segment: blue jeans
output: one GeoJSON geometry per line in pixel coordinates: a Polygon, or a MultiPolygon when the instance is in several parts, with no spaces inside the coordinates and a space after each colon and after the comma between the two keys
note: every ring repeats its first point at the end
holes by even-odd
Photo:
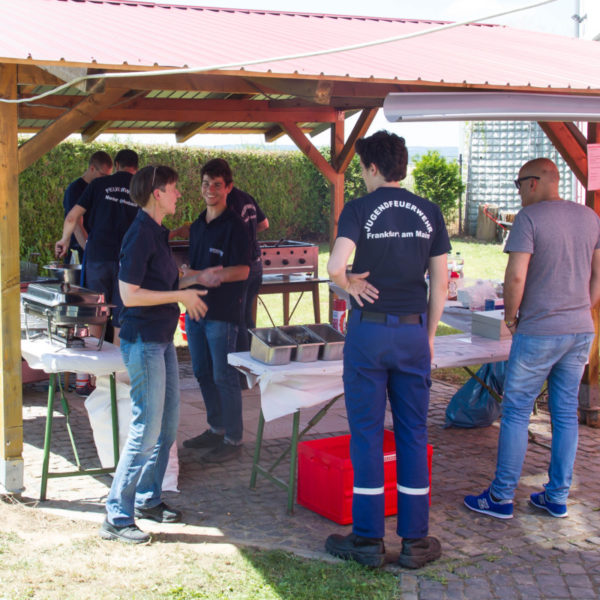
{"type": "Polygon", "coordinates": [[[593,338],[593,334],[588,333],[547,336],[528,335],[516,333],[513,338],[506,374],[496,472],[491,488],[492,494],[499,499],[512,499],[520,476],[528,442],[528,424],[535,400],[545,380],[548,379],[549,406],[552,424],[551,458],[548,473],[549,482],[545,485],[548,501],[562,504],[566,503],[572,479],[572,475],[578,440],[578,390],[593,338]]]}
{"type": "Polygon", "coordinates": [[[121,339],[121,351],[131,382],[132,419],[130,423],[127,441],[121,454],[106,505],[108,521],[117,527],[134,523],[134,507],[152,508],[161,502],[162,484],[168,461],[170,449],[176,438],[179,421],[179,377],[176,351],[172,342],[164,343],[143,342],[140,337],[134,343],[121,339]]]}
{"type": "Polygon", "coordinates": [[[196,321],[186,316],[186,331],[192,362],[193,372],[198,381],[206,408],[208,424],[214,432],[224,434],[227,442],[238,445],[241,441],[243,433],[242,410],[242,401],[239,372],[227,363],[227,353],[236,351],[238,328],[236,324],[228,322],[202,319],[196,321]]]}

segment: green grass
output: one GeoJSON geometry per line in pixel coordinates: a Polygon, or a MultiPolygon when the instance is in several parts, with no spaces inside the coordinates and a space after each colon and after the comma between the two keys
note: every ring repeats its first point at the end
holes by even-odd
{"type": "Polygon", "coordinates": [[[186,582],[172,588],[163,598],[170,600],[224,599],[231,600],[268,600],[273,599],[314,600],[365,599],[380,600],[397,598],[398,578],[394,575],[385,571],[366,569],[353,562],[332,564],[314,560],[308,560],[280,551],[265,551],[242,549],[239,556],[230,557],[220,564],[217,577],[206,577],[205,573],[195,580],[188,578],[186,582]]]}
{"type": "Polygon", "coordinates": [[[472,238],[454,238],[451,241],[453,255],[459,252],[465,261],[464,269],[465,277],[472,279],[481,279],[498,280],[503,281],[508,255],[504,253],[502,244],[498,243],[493,243],[479,242],[472,238]]]}

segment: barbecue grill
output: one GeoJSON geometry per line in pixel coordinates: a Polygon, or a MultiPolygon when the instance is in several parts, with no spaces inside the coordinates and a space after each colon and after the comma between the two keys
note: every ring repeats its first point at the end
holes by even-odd
{"type": "Polygon", "coordinates": [[[21,299],[25,322],[26,339],[33,339],[42,335],[47,335],[51,342],[58,342],[66,347],[85,346],[83,338],[90,335],[89,330],[89,325],[101,325],[103,330],[98,342],[98,350],[101,349],[112,304],[106,304],[103,294],[75,285],[64,282],[55,282],[46,283],[30,283],[26,291],[21,294],[21,299]],[[40,332],[39,325],[39,319],[45,320],[46,328],[40,332]],[[29,316],[33,317],[34,325],[30,327],[29,316]]]}
{"type": "MultiPolygon", "coordinates": [[[[258,241],[263,267],[263,275],[289,275],[293,273],[312,273],[316,279],[318,275],[318,245],[305,242],[281,239],[277,241],[258,241]]],[[[168,243],[179,268],[183,264],[189,264],[189,240],[173,240],[168,243]]]]}
{"type": "Polygon", "coordinates": [[[303,242],[283,239],[278,241],[259,241],[259,245],[261,253],[261,258],[263,266],[263,274],[274,275],[272,274],[288,275],[295,273],[313,273],[314,277],[318,277],[318,246],[314,244],[303,242]]]}

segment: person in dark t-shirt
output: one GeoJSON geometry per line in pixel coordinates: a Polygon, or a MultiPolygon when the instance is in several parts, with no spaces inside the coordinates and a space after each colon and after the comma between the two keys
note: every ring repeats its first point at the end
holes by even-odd
{"type": "MultiPolygon", "coordinates": [[[[119,341],[118,334],[120,326],[119,318],[122,306],[118,285],[118,263],[122,240],[129,227],[135,218],[139,207],[130,199],[129,186],[132,178],[138,167],[138,154],[132,150],[124,149],[119,151],[115,157],[116,172],[109,176],[97,178],[88,185],[77,203],[67,215],[64,222],[62,238],[55,244],[55,253],[58,258],[66,254],[70,238],[79,220],[85,215],[89,229],[85,252],[85,274],[86,286],[91,289],[103,293],[107,302],[116,305],[111,309],[114,332],[113,336],[107,335],[108,340],[118,345],[119,341]]],[[[100,335],[96,329],[93,335],[100,335]]]]}
{"type": "Polygon", "coordinates": [[[250,256],[251,262],[249,276],[245,283],[242,305],[242,318],[238,334],[237,351],[248,351],[250,347],[250,335],[248,330],[256,326],[253,316],[253,307],[261,285],[263,272],[260,248],[257,239],[257,233],[264,231],[270,226],[267,218],[254,198],[249,194],[239,189],[234,186],[227,197],[227,206],[240,216],[246,226],[250,244],[250,256]]]}
{"type": "Polygon", "coordinates": [[[233,184],[231,170],[224,159],[214,159],[205,164],[201,169],[202,193],[208,207],[190,226],[190,269],[185,269],[180,285],[193,284],[208,291],[206,298],[208,312],[203,320],[195,321],[186,314],[186,330],[194,374],[198,381],[206,407],[209,430],[183,443],[184,447],[212,449],[202,457],[205,462],[223,462],[240,456],[243,431],[241,393],[239,374],[227,361],[227,353],[235,352],[239,325],[242,318],[242,298],[250,267],[249,241],[244,223],[226,204],[227,196],[233,184]]]}
{"type": "Polygon", "coordinates": [[[351,435],[350,452],[354,473],[352,513],[354,530],[347,536],[333,534],[326,539],[326,550],[336,556],[370,566],[381,566],[385,561],[384,532],[384,479],[383,440],[387,396],[392,409],[396,447],[398,520],[397,533],[403,538],[399,564],[406,568],[419,568],[441,556],[441,545],[437,539],[428,535],[429,511],[429,485],[426,423],[434,336],[447,293],[447,255],[450,245],[442,214],[438,206],[401,188],[399,183],[406,175],[408,156],[404,139],[383,130],[371,136],[357,140],[356,148],[368,194],[345,204],[339,220],[337,237],[328,264],[328,272],[333,282],[350,294],[352,306],[344,348],[344,393],[351,435]],[[430,289],[428,298],[424,275],[429,270],[430,289]],[[346,267],[353,250],[355,254],[350,274],[346,267]]]}
{"type": "Polygon", "coordinates": [[[135,519],[148,519],[163,523],[180,522],[182,513],[161,501],[162,486],[171,447],[175,440],[179,422],[179,370],[173,339],[179,316],[179,302],[184,303],[191,319],[200,319],[206,312],[206,306],[201,297],[205,292],[180,289],[178,268],[168,244],[168,230],[161,224],[165,216],[174,214],[180,193],[177,189],[177,173],[168,166],[151,166],[140,170],[131,180],[131,196],[141,208],[124,237],[120,254],[119,285],[125,307],[122,312],[121,351],[130,379],[132,415],[126,443],[121,454],[106,504],[107,516],[100,529],[100,536],[104,539],[133,543],[146,543],[151,537],[136,526],[135,519]]]}
{"type": "MultiPolygon", "coordinates": [[[[76,204],[90,182],[99,177],[110,175],[112,172],[113,162],[109,154],[103,151],[98,151],[93,153],[90,157],[87,169],[81,176],[69,184],[65,191],[63,199],[64,216],[66,217],[69,212],[76,204]]],[[[83,249],[87,236],[87,231],[84,218],[82,218],[76,227],[74,233],[71,237],[69,248],[69,252],[65,257],[65,261],[69,261],[71,257],[70,254],[74,250],[78,255],[79,263],[83,263],[83,249]]]]}

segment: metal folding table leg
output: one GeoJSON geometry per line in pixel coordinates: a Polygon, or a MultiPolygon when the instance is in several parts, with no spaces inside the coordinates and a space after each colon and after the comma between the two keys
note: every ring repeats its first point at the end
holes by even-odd
{"type": "Polygon", "coordinates": [[[111,415],[112,419],[113,438],[114,466],[107,468],[85,469],[81,467],[73,433],[70,424],[68,402],[61,387],[61,402],[65,412],[66,424],[77,467],[75,471],[49,473],[49,461],[52,435],[53,413],[55,399],[57,378],[60,374],[51,372],[49,380],[47,413],[44,443],[40,498],[41,502],[46,499],[47,483],[49,478],[89,475],[94,476],[114,472],[118,463],[119,453],[119,436],[115,373],[110,374],[111,415]]]}
{"type": "Polygon", "coordinates": [[[290,443],[268,469],[261,466],[260,462],[265,420],[261,409],[258,424],[250,483],[250,488],[255,490],[257,477],[260,474],[287,492],[287,512],[293,515],[294,503],[294,495],[296,483],[297,455],[297,446],[300,439],[323,418],[329,409],[342,395],[339,395],[332,399],[312,417],[303,430],[299,432],[300,411],[293,413],[292,433],[290,443]],[[288,481],[286,482],[273,475],[273,471],[290,452],[290,460],[288,481]]]}

